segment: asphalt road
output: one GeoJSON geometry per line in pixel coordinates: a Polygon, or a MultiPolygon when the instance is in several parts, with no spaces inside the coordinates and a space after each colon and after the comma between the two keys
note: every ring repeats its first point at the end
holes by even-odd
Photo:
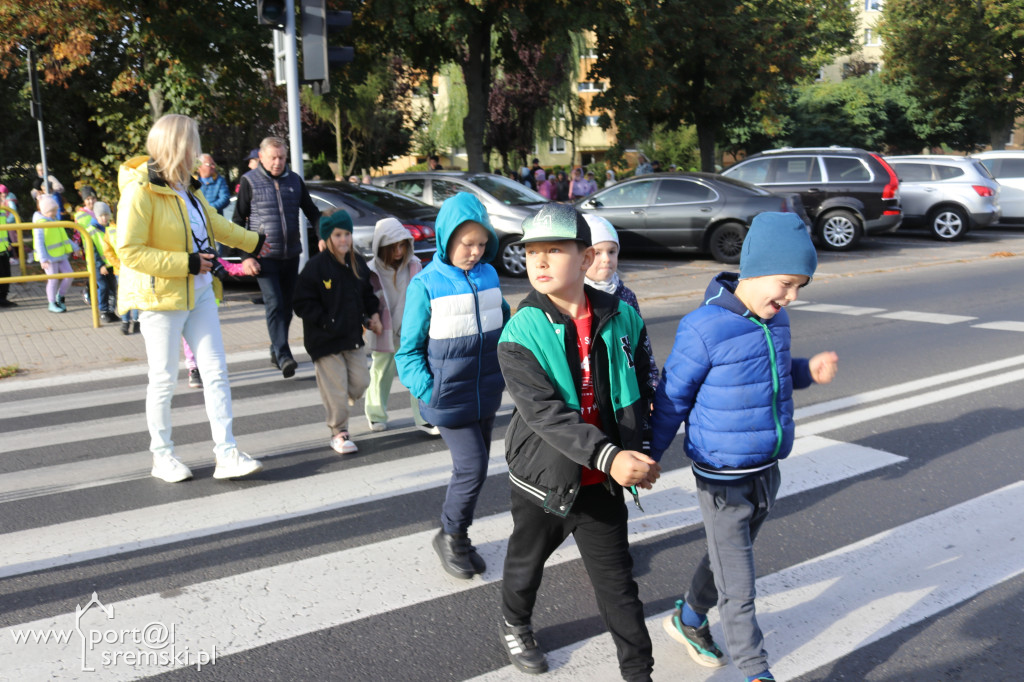
{"type": "MultiPolygon", "coordinates": [[[[213,481],[201,395],[182,386],[174,401],[175,441],[197,479],[173,486],[148,477],[142,373],[113,378],[99,386],[67,377],[58,390],[42,380],[0,394],[0,680],[127,679],[156,675],[182,680],[521,680],[504,659],[496,637],[498,580],[508,530],[508,487],[500,445],[511,407],[499,412],[491,468],[471,534],[490,566],[482,578],[457,582],[442,573],[428,544],[444,494],[448,458],[443,443],[412,430],[406,393],[392,394],[392,430],[372,435],[360,416],[352,422],[359,455],[343,459],[330,451],[310,365],[285,382],[252,352],[231,361],[237,435],[242,446],[266,462],[266,471],[249,481],[213,481]],[[76,620],[94,592],[111,615],[94,606],[76,620]],[[67,642],[40,641],[43,632],[67,632],[67,642]],[[145,657],[175,650],[173,661],[145,657]],[[152,625],[172,629],[160,641],[152,625]]],[[[760,617],[774,671],[786,680],[1011,680],[1019,675],[1024,584],[1021,442],[1024,435],[1024,316],[1018,303],[1024,234],[990,229],[961,244],[937,244],[913,233],[870,240],[858,254],[823,254],[819,274],[791,310],[795,355],[835,349],[841,360],[836,382],[797,393],[799,450],[783,464],[784,493],[756,543],[760,617]]],[[[643,497],[646,514],[630,513],[636,572],[655,644],[656,680],[737,680],[738,672],[698,669],[661,630],[661,617],[672,608],[702,550],[702,533],[692,495],[692,480],[677,442],[666,456],[663,484],[643,497]]],[[[557,554],[545,575],[535,619],[538,637],[555,665],[547,680],[617,680],[613,650],[600,622],[582,565],[571,546],[557,554]]],[[[625,258],[621,270],[639,294],[658,360],[668,353],[679,317],[700,303],[699,289],[720,266],[700,258],[625,258]]],[[[522,294],[523,281],[503,281],[510,299],[522,294]]]]}

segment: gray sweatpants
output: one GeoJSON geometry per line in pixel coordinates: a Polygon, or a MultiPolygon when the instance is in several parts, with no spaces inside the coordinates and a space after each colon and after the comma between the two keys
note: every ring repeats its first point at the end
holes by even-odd
{"type": "Polygon", "coordinates": [[[754,602],[756,593],[753,543],[775,502],[781,480],[778,464],[738,484],[724,485],[697,478],[698,495],[709,549],[696,569],[685,600],[695,612],[704,614],[717,604],[724,632],[727,651],[736,667],[745,675],[751,676],[765,671],[768,667],[763,635],[757,623],[754,602]]]}

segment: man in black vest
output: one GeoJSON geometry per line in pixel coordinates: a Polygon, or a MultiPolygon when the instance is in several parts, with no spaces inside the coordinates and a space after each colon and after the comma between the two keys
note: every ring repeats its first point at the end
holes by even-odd
{"type": "Polygon", "coordinates": [[[260,259],[247,258],[242,264],[248,271],[256,274],[264,302],[268,330],[271,342],[271,363],[280,369],[285,378],[292,378],[297,367],[288,342],[289,328],[292,316],[292,297],[297,278],[301,248],[299,212],[300,208],[317,234],[320,214],[301,177],[287,169],[288,146],[281,138],[267,136],[259,147],[259,166],[241,176],[233,222],[263,234],[270,251],[260,259]]]}

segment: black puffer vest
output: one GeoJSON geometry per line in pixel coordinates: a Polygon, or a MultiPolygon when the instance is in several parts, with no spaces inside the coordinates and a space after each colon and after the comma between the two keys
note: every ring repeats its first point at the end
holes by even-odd
{"type": "Polygon", "coordinates": [[[264,235],[266,242],[270,247],[270,251],[263,258],[284,259],[299,257],[301,251],[301,245],[299,227],[299,215],[303,191],[301,177],[286,169],[282,175],[276,178],[270,176],[261,166],[246,173],[243,178],[248,180],[252,189],[249,222],[248,226],[264,235]]]}

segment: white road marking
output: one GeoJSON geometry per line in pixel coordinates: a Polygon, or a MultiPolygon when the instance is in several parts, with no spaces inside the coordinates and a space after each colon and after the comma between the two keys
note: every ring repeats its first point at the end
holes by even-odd
{"type": "MultiPolygon", "coordinates": [[[[928,516],[924,517],[757,580],[757,620],[765,635],[771,670],[780,679],[793,679],[967,600],[985,590],[1024,573],[1024,543],[1018,541],[1024,512],[1018,500],[1024,492],[1024,483],[1019,482],[928,516]]],[[[553,682],[610,682],[620,679],[612,639],[605,634],[547,653],[551,670],[544,678],[553,682]]],[[[654,646],[654,680],[735,681],[740,675],[732,665],[714,671],[697,666],[661,627],[667,612],[646,619],[654,646]]],[[[523,676],[511,666],[474,678],[475,682],[518,682],[523,676]]],[[[715,640],[725,650],[725,638],[714,610],[709,615],[715,640]]],[[[957,651],[935,653],[951,663],[957,651]]],[[[688,577],[684,568],[679,584],[682,592],[688,577]]]]}
{"type": "MultiPolygon", "coordinates": [[[[475,520],[471,537],[489,566],[479,581],[458,581],[444,574],[430,545],[433,530],[184,587],[173,594],[151,594],[115,603],[116,629],[140,628],[149,623],[175,624],[177,648],[199,651],[215,647],[219,655],[227,655],[457,593],[468,586],[499,581],[511,520],[509,512],[475,520]],[[229,631],[223,630],[224,613],[234,613],[229,631]],[[342,584],[359,584],[359,590],[338,590],[342,584]]],[[[817,438],[802,439],[796,452],[786,463],[781,498],[897,463],[905,458],[873,449],[817,438]]],[[[699,523],[700,513],[692,474],[685,468],[664,474],[656,489],[642,497],[647,514],[631,513],[630,534],[634,542],[699,523]]],[[[0,668],[13,679],[47,679],[57,670],[66,670],[79,653],[78,638],[67,644],[16,644],[11,630],[72,629],[75,615],[70,603],[68,614],[10,627],[0,638],[0,668]]],[[[111,539],[131,537],[133,530],[121,514],[92,519],[89,523],[108,532],[111,539]]],[[[137,670],[123,664],[103,667],[104,680],[131,679],[181,666],[176,664],[153,670],[137,670]]],[[[151,508],[152,519],[166,519],[168,513],[181,522],[188,518],[180,505],[164,505],[167,509],[151,508]]],[[[549,559],[551,565],[579,558],[575,545],[570,540],[549,559]]],[[[216,518],[225,512],[216,497],[207,497],[195,512],[216,518]]],[[[279,484],[266,491],[259,504],[271,504],[280,496],[279,484]]],[[[8,536],[2,536],[0,542],[6,549],[8,536]]],[[[359,487],[359,482],[351,482],[345,487],[359,487]]],[[[251,514],[258,504],[245,509],[251,514]]]]}
{"type": "Polygon", "coordinates": [[[905,321],[949,325],[977,319],[976,317],[911,311],[896,311],[875,315],[875,317],[905,321]]]}
{"type": "Polygon", "coordinates": [[[800,308],[801,311],[810,311],[855,316],[872,315],[885,312],[884,308],[860,307],[835,304],[809,303],[800,308]]]}
{"type": "Polygon", "coordinates": [[[999,321],[995,322],[972,325],[973,328],[984,329],[1020,332],[1024,332],[1024,322],[1018,321],[999,321]]]}

